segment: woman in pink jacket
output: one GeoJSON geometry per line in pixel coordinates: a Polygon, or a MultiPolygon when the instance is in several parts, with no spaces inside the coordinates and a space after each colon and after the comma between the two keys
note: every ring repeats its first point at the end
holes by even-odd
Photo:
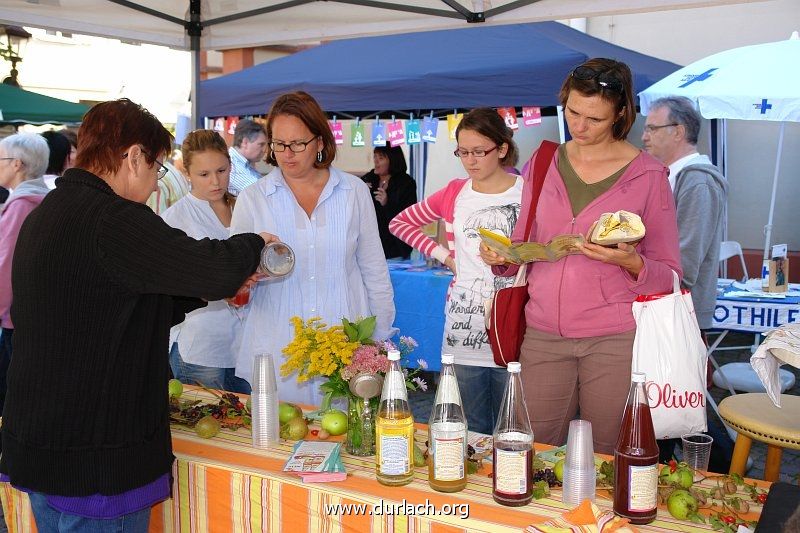
{"type": "MultiPolygon", "coordinates": [[[[565,443],[569,424],[576,414],[592,423],[595,452],[613,453],[629,388],[635,324],[630,305],[638,295],[671,291],[673,271],[682,276],[675,208],[664,165],[624,140],[636,118],[630,68],[611,59],[592,59],[574,69],[564,81],[559,96],[572,140],[560,146],[548,170],[538,203],[531,241],[545,243],[559,234],[586,234],[603,213],[625,210],[641,216],[647,235],[636,245],[620,244],[613,248],[587,243],[581,246],[581,255],[570,255],[557,262],[535,262],[527,275],[530,298],[525,310],[527,328],[520,356],[526,400],[531,416],[536,441],[559,445],[565,443]]],[[[515,275],[516,267],[482,245],[481,257],[503,275],[515,275]]],[[[532,197],[528,183],[523,193],[520,220],[526,220],[532,197]]],[[[511,239],[523,241],[524,224],[517,225],[511,239]]]]}

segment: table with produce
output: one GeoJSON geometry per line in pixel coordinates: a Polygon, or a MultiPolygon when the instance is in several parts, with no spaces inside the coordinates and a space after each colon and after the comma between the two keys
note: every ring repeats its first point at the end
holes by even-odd
{"type": "MultiPolygon", "coordinates": [[[[494,502],[493,493],[491,437],[469,433],[466,488],[456,493],[437,492],[429,486],[427,425],[415,423],[413,479],[404,486],[388,487],[377,482],[375,456],[359,457],[340,452],[347,476],[343,481],[315,483],[302,481],[298,475],[282,471],[297,440],[339,442],[343,440],[341,416],[334,413],[325,420],[328,431],[322,429],[322,420],[307,420],[304,415],[315,414],[311,407],[282,404],[280,410],[283,437],[273,448],[253,448],[249,429],[250,415],[246,397],[188,386],[182,391],[173,384],[172,413],[173,446],[176,457],[172,498],[154,508],[150,531],[322,531],[337,528],[354,531],[418,530],[445,531],[517,531],[561,517],[573,507],[562,504],[560,481],[564,449],[537,444],[533,464],[533,501],[521,507],[507,507],[494,502]],[[365,508],[339,506],[365,504],[365,508]]],[[[664,465],[659,478],[659,504],[657,518],[651,524],[635,526],[639,531],[735,531],[733,523],[757,520],[766,497],[769,483],[710,473],[694,482],[692,473],[680,464],[664,465]]],[[[3,483],[2,498],[10,531],[33,531],[33,521],[26,495],[3,483]]],[[[613,468],[610,457],[598,455],[596,505],[600,513],[611,510],[613,491],[613,468]]]]}

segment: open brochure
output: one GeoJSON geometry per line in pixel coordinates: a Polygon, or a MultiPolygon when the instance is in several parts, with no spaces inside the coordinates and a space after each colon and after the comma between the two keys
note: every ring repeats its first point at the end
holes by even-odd
{"type": "Polygon", "coordinates": [[[295,444],[292,454],[287,461],[284,467],[283,471],[297,473],[304,482],[314,482],[337,481],[346,479],[345,468],[340,456],[341,442],[305,441],[301,440],[295,444]]]}
{"type": "Polygon", "coordinates": [[[510,262],[516,264],[522,264],[537,261],[557,261],[566,256],[581,253],[577,248],[577,244],[586,241],[581,234],[569,234],[556,236],[552,240],[545,244],[533,242],[512,243],[509,238],[491,231],[484,228],[478,228],[479,233],[482,240],[487,246],[510,262]]]}

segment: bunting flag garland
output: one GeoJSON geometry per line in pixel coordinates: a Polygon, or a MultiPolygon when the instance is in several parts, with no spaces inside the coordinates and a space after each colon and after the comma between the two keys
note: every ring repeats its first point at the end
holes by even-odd
{"type": "Polygon", "coordinates": [[[365,134],[364,123],[357,120],[356,122],[352,123],[350,128],[351,132],[351,146],[356,147],[364,147],[366,143],[365,141],[366,137],[365,134]]]}
{"type": "Polygon", "coordinates": [[[450,140],[456,140],[456,131],[457,127],[463,117],[463,113],[459,113],[457,114],[447,115],[448,134],[450,140]]]}
{"type": "Polygon", "coordinates": [[[390,146],[394,147],[399,146],[405,144],[405,133],[402,121],[393,121],[387,124],[387,136],[390,142],[390,146]]]}
{"type": "Polygon", "coordinates": [[[234,135],[237,126],[239,121],[239,116],[231,116],[227,118],[226,123],[226,127],[225,131],[226,131],[228,135],[234,135]]]}
{"type": "Polygon", "coordinates": [[[503,107],[497,109],[498,114],[503,118],[507,126],[512,130],[517,130],[519,127],[516,116],[516,109],[513,107],[503,107]]]}
{"type": "Polygon", "coordinates": [[[406,131],[406,141],[408,145],[420,144],[421,138],[420,121],[417,119],[412,119],[407,122],[406,131]]]}
{"type": "Polygon", "coordinates": [[[332,132],[334,139],[335,145],[342,145],[344,141],[343,140],[343,127],[342,123],[334,119],[333,121],[329,121],[329,126],[332,132]]]}
{"type": "Polygon", "coordinates": [[[541,107],[523,107],[522,118],[523,116],[523,124],[527,127],[539,125],[542,123],[541,112],[541,107]]]}
{"type": "Polygon", "coordinates": [[[436,143],[437,137],[438,124],[438,120],[431,116],[424,118],[422,126],[422,140],[429,143],[436,143]]]}
{"type": "Polygon", "coordinates": [[[376,121],[373,126],[372,133],[372,146],[385,146],[387,141],[385,128],[385,124],[381,122],[376,121]]]}
{"type": "Polygon", "coordinates": [[[224,133],[225,129],[225,118],[223,117],[219,117],[214,120],[213,130],[221,134],[224,133]]]}

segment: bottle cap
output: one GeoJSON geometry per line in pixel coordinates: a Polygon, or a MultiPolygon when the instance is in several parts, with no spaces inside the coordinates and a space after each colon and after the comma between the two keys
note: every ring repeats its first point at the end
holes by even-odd
{"type": "Polygon", "coordinates": [[[510,362],[507,367],[507,371],[510,373],[517,373],[521,372],[521,364],[518,362],[510,362]]]}
{"type": "Polygon", "coordinates": [[[639,372],[633,372],[632,375],[632,382],[637,383],[645,383],[646,381],[646,377],[645,373],[639,372]]]}
{"type": "Polygon", "coordinates": [[[391,361],[399,361],[400,357],[400,352],[397,350],[389,350],[387,354],[388,359],[391,361]]]}
{"type": "Polygon", "coordinates": [[[445,353],[446,354],[442,354],[441,359],[442,364],[454,364],[454,356],[453,354],[445,353]]]}

